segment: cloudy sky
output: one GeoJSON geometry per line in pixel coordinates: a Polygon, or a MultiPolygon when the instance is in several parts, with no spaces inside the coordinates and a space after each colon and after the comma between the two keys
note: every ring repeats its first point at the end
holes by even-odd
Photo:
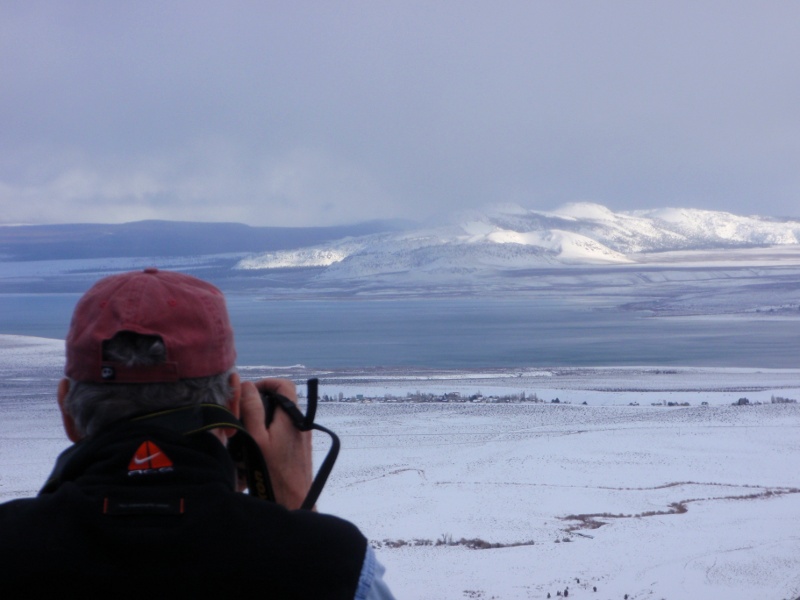
{"type": "Polygon", "coordinates": [[[683,206],[753,214],[800,217],[800,3],[794,0],[546,1],[392,0],[170,1],[0,0],[0,223],[117,222],[151,218],[208,221],[233,221],[264,225],[328,225],[391,217],[422,219],[489,204],[511,202],[540,210],[573,201],[593,201],[615,210],[683,206]]]}

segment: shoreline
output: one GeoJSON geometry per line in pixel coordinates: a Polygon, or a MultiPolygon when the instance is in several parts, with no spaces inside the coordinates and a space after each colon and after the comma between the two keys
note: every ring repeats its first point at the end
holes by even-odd
{"type": "MultiPolygon", "coordinates": [[[[467,397],[479,394],[485,397],[518,395],[523,393],[528,397],[538,397],[541,402],[550,402],[558,397],[560,403],[613,405],[650,404],[657,402],[730,404],[745,396],[753,403],[769,403],[772,396],[800,400],[800,368],[660,366],[574,366],[448,369],[397,367],[375,367],[319,369],[298,364],[285,366],[271,365],[237,365],[243,379],[251,380],[266,377],[283,377],[295,381],[302,395],[306,379],[315,377],[320,379],[320,395],[331,398],[364,396],[375,401],[422,392],[439,395],[454,394],[467,397]]],[[[49,378],[60,378],[64,359],[64,340],[5,334],[0,334],[0,369],[6,378],[22,377],[33,368],[40,377],[43,369],[49,378]]]]}

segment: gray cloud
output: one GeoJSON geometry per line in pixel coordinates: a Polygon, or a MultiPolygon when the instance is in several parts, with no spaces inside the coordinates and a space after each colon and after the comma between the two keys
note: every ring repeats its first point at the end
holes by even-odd
{"type": "Polygon", "coordinates": [[[798,216],[800,184],[800,78],[798,74],[800,4],[793,2],[447,2],[208,2],[67,3],[52,1],[0,4],[0,204],[4,222],[118,221],[145,218],[236,221],[282,225],[330,224],[390,216],[418,218],[491,203],[512,201],[535,208],[548,208],[567,201],[590,200],[618,209],[685,205],[736,212],[798,216]]]}

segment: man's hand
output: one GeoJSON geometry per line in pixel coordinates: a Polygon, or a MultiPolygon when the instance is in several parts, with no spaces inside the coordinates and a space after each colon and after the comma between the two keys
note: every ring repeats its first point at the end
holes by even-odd
{"type": "Polygon", "coordinates": [[[299,509],[310,488],[313,478],[311,432],[302,432],[296,429],[284,411],[278,408],[268,429],[265,425],[265,412],[259,390],[275,392],[297,403],[296,391],[294,383],[284,379],[264,379],[255,383],[249,382],[242,382],[241,413],[244,426],[257,443],[266,461],[271,481],[277,502],[290,509],[299,509]]]}

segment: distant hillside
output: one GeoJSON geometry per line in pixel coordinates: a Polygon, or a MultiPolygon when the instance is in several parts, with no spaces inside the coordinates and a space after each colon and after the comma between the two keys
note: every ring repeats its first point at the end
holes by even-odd
{"type": "Polygon", "coordinates": [[[267,252],[242,260],[237,267],[244,270],[265,270],[295,267],[324,267],[323,279],[359,279],[378,276],[404,277],[460,277],[469,274],[579,265],[624,265],[637,263],[647,254],[684,250],[710,250],[763,247],[777,245],[797,245],[800,241],[800,221],[756,216],[740,216],[723,212],[692,209],[667,209],[615,213],[598,204],[574,203],[550,212],[530,210],[513,205],[462,214],[454,225],[432,229],[380,233],[302,248],[267,252]]]}
{"type": "Polygon", "coordinates": [[[800,304],[800,221],[693,209],[616,212],[595,204],[577,203],[546,212],[506,206],[458,214],[449,225],[419,229],[402,222],[373,222],[350,226],[319,228],[250,227],[242,224],[147,221],[120,225],[79,225],[0,227],[0,293],[78,293],[104,275],[152,266],[188,272],[212,282],[227,292],[262,293],[265,298],[356,297],[364,298],[527,295],[557,299],[582,296],[654,314],[750,314],[797,317],[800,304]]]}
{"type": "Polygon", "coordinates": [[[122,224],[72,224],[56,225],[0,226],[0,260],[16,261],[135,257],[185,256],[273,251],[321,244],[342,238],[401,230],[408,225],[400,221],[372,221],[354,225],[327,227],[286,228],[276,227],[255,227],[234,223],[212,223],[157,221],[141,221],[122,224]]]}

